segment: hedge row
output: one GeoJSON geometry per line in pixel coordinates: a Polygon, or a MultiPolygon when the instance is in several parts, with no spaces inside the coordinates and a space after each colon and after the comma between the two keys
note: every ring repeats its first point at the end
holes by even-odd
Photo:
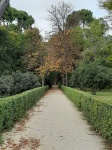
{"type": "Polygon", "coordinates": [[[24,117],[25,114],[28,109],[35,105],[37,101],[41,98],[48,89],[48,87],[39,87],[41,88],[36,88],[32,90],[29,90],[20,94],[14,95],[16,96],[12,96],[5,98],[1,98],[0,101],[0,131],[4,130],[5,129],[10,129],[13,125],[15,121],[19,121],[22,117],[24,117]]]}
{"type": "Polygon", "coordinates": [[[69,99],[81,110],[82,110],[88,121],[93,127],[96,131],[100,133],[102,136],[103,137],[111,143],[112,143],[112,102],[106,102],[99,100],[95,99],[89,94],[78,90],[63,86],[61,86],[62,91],[66,94],[69,99]]]}

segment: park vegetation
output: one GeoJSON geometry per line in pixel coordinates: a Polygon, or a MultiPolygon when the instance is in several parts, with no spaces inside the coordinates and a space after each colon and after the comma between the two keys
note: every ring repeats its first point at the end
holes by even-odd
{"type": "MultiPolygon", "coordinates": [[[[85,116],[89,123],[90,124],[91,124],[93,129],[106,140],[110,143],[112,143],[112,101],[108,101],[96,98],[89,94],[85,92],[74,89],[69,87],[61,86],[62,91],[66,94],[69,99],[76,105],[79,110],[83,111],[84,116],[85,116]]],[[[112,148],[111,146],[110,150],[112,148]]]]}
{"type": "MultiPolygon", "coordinates": [[[[72,6],[63,2],[58,3],[58,5],[54,6],[53,7],[53,4],[49,10],[48,9],[49,15],[48,19],[52,25],[52,34],[48,42],[49,44],[50,42],[50,53],[53,57],[50,56],[51,61],[49,65],[50,66],[54,64],[51,62],[55,62],[55,66],[54,70],[60,72],[61,80],[61,84],[68,86],[79,88],[82,90],[91,89],[92,93],[95,94],[98,90],[102,90],[106,88],[111,88],[112,86],[112,44],[111,46],[112,40],[112,36],[108,34],[110,28],[106,19],[102,18],[97,19],[93,17],[93,13],[89,10],[83,9],[78,11],[74,11],[72,6]]],[[[103,7],[103,3],[99,3],[102,4],[103,7]]]]}
{"type": "MultiPolygon", "coordinates": [[[[48,10],[48,20],[52,26],[52,31],[50,32],[48,40],[44,41],[40,33],[39,29],[33,26],[35,21],[33,17],[26,12],[21,10],[17,10],[9,5],[1,18],[0,31],[0,90],[1,88],[0,95],[2,96],[9,95],[13,95],[35,87],[41,85],[43,86],[47,84],[51,87],[54,81],[55,81],[64,85],[79,88],[82,90],[90,89],[94,95],[98,90],[102,90],[106,88],[110,89],[112,86],[112,36],[108,34],[110,28],[108,24],[106,19],[102,18],[97,19],[93,17],[93,13],[89,10],[83,9],[75,11],[72,4],[61,1],[56,5],[52,5],[48,10]],[[28,79],[31,83],[31,86],[28,81],[28,79]],[[23,85],[26,81],[28,83],[23,85]],[[14,83],[19,81],[19,83],[14,83]]],[[[99,5],[109,11],[109,16],[111,13],[111,9],[110,5],[111,1],[100,1],[99,5]]]]}
{"type": "Polygon", "coordinates": [[[47,86],[43,86],[45,87],[35,88],[31,90],[26,91],[21,94],[19,94],[5,98],[1,98],[0,101],[0,132],[7,129],[11,129],[11,128],[14,124],[15,122],[19,121],[25,116],[27,111],[33,106],[37,103],[37,102],[44,94],[47,90],[48,88],[47,86]]]}
{"type": "Polygon", "coordinates": [[[72,4],[61,1],[56,5],[52,5],[48,10],[48,20],[52,26],[52,30],[49,34],[49,38],[45,41],[41,35],[39,29],[34,26],[35,21],[33,17],[24,11],[13,8],[9,5],[0,20],[0,98],[0,132],[4,129],[9,129],[13,124],[16,121],[23,117],[26,111],[35,104],[38,99],[44,94],[48,87],[40,87],[48,84],[50,89],[54,83],[62,84],[61,88],[67,95],[85,114],[89,121],[97,131],[101,133],[108,141],[112,142],[112,100],[110,95],[112,87],[112,35],[109,35],[110,28],[108,22],[111,21],[112,14],[112,0],[99,0],[99,7],[106,9],[109,13],[107,19],[103,18],[94,18],[92,12],[86,9],[74,10],[72,4]],[[93,96],[100,91],[105,90],[103,89],[109,90],[109,101],[107,97],[103,99],[101,95],[101,99],[93,96]],[[89,90],[93,95],[78,90],[80,89],[84,91],[89,90]],[[69,86],[73,88],[64,87],[65,86],[69,86]]]}

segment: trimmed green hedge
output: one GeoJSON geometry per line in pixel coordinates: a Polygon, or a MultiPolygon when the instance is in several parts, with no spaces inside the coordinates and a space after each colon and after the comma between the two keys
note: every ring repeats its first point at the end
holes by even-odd
{"type": "Polygon", "coordinates": [[[12,96],[5,98],[1,98],[0,101],[0,131],[4,130],[5,129],[9,129],[13,126],[14,122],[19,120],[23,117],[24,117],[25,114],[28,109],[35,105],[37,101],[41,98],[48,89],[48,87],[39,87],[41,88],[36,88],[32,90],[29,90],[20,94],[14,95],[16,96],[12,96]]]}
{"type": "Polygon", "coordinates": [[[98,100],[94,98],[89,94],[85,92],[83,92],[78,90],[63,86],[61,86],[62,91],[66,94],[69,99],[81,110],[82,110],[88,121],[93,127],[96,131],[100,133],[103,137],[111,143],[112,143],[112,102],[106,102],[99,100],[98,100]]]}

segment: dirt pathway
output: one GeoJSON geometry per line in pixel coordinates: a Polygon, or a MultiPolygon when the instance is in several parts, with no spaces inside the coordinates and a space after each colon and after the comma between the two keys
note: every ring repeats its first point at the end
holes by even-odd
{"type": "Polygon", "coordinates": [[[102,138],[98,136],[92,131],[90,131],[90,127],[85,120],[84,120],[81,112],[77,111],[76,107],[72,104],[60,90],[52,89],[43,97],[37,105],[36,107],[29,111],[29,116],[20,123],[16,124],[15,129],[14,127],[12,131],[5,133],[4,132],[5,144],[0,149],[3,150],[105,150],[102,138]]]}

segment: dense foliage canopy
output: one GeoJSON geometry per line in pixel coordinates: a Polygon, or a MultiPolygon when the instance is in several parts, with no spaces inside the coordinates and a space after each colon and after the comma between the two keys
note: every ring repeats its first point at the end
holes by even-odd
{"type": "MultiPolygon", "coordinates": [[[[1,93],[10,94],[10,89],[15,88],[16,90],[16,85],[13,84],[12,74],[16,72],[20,78],[20,82],[21,86],[20,91],[11,93],[15,94],[21,92],[28,89],[27,84],[22,85],[26,80],[30,80],[31,83],[34,82],[36,83],[36,78],[32,76],[33,79],[31,80],[29,71],[33,73],[38,76],[39,82],[43,85],[48,83],[50,88],[53,83],[60,83],[67,86],[77,86],[83,89],[88,88],[92,89],[92,91],[100,90],[104,88],[111,88],[112,74],[111,76],[112,68],[112,36],[108,34],[109,28],[107,21],[103,18],[93,18],[93,14],[90,10],[82,9],[77,11],[73,9],[72,5],[68,3],[61,1],[57,5],[53,5],[49,8],[48,12],[49,14],[48,19],[53,26],[51,33],[53,33],[49,37],[48,41],[44,41],[38,29],[33,27],[35,21],[31,15],[24,11],[20,11],[13,8],[9,5],[6,10],[1,20],[0,31],[0,71],[1,93]],[[8,84],[11,85],[9,90],[8,84]],[[21,72],[18,73],[19,69],[21,72]],[[23,76],[26,75],[27,77],[23,76]]],[[[109,10],[110,13],[111,9],[111,1],[105,1],[100,1],[100,6],[109,10]]]]}

